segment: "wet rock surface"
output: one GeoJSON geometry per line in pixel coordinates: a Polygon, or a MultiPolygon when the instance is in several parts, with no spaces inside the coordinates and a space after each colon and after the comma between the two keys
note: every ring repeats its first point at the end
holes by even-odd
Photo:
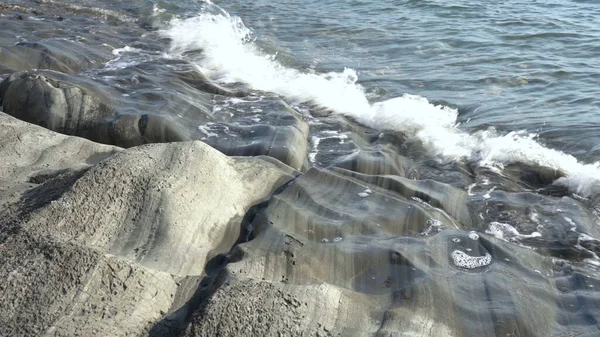
{"type": "Polygon", "coordinates": [[[19,119],[45,127],[65,134],[78,135],[84,137],[89,135],[95,127],[95,121],[104,119],[116,114],[113,105],[108,98],[88,82],[74,83],[65,74],[49,72],[23,72],[13,74],[0,84],[0,95],[2,99],[3,111],[19,119]]]}
{"type": "MultiPolygon", "coordinates": [[[[19,72],[13,74],[0,83],[0,95],[3,111],[22,120],[42,126],[61,133],[83,137],[100,143],[128,147],[144,144],[182,141],[200,138],[227,155],[244,156],[268,155],[298,169],[306,166],[306,159],[308,126],[300,115],[278,98],[266,98],[250,97],[249,102],[253,103],[251,116],[239,114],[233,118],[225,113],[217,114],[202,113],[193,117],[193,121],[183,117],[155,113],[149,114],[119,113],[120,108],[124,112],[128,109],[115,97],[117,93],[115,89],[95,83],[85,78],[72,76],[48,70],[19,72]],[[261,112],[261,116],[257,117],[257,111],[261,112]]],[[[205,80],[202,89],[230,95],[237,95],[205,80]]],[[[211,93],[201,91],[198,98],[208,104],[211,93]]],[[[188,85],[188,80],[176,80],[181,85],[188,85]]],[[[160,95],[153,95],[150,100],[158,100],[160,95]]]]}
{"type": "Polygon", "coordinates": [[[26,2],[0,7],[0,75],[5,79],[0,86],[0,236],[0,336],[16,336],[422,336],[593,336],[598,334],[600,274],[600,219],[596,200],[576,195],[552,182],[566,174],[549,168],[514,164],[500,170],[464,162],[443,162],[430,158],[399,132],[373,130],[350,119],[308,106],[297,106],[274,94],[253,90],[237,83],[223,86],[209,79],[191,62],[162,55],[166,42],[155,30],[170,17],[134,7],[119,11],[110,1],[103,9],[88,3],[26,2]]]}
{"type": "Polygon", "coordinates": [[[101,67],[112,58],[109,48],[94,48],[83,44],[60,39],[47,39],[40,42],[20,42],[14,46],[0,48],[0,73],[23,71],[31,69],[47,69],[69,74],[73,74],[85,69],[101,67]]]}

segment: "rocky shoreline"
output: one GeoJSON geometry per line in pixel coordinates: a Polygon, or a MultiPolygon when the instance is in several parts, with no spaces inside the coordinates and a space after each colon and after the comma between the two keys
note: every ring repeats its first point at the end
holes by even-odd
{"type": "Polygon", "coordinates": [[[19,42],[5,33],[0,38],[0,159],[0,336],[527,336],[598,335],[599,280],[587,264],[600,250],[598,218],[593,209],[550,183],[563,173],[541,168],[509,167],[503,175],[458,163],[437,165],[414,161],[403,154],[401,135],[379,133],[349,121],[333,120],[351,134],[360,151],[344,152],[345,142],[333,144],[342,155],[319,168],[309,162],[310,130],[321,127],[275,95],[219,86],[185,60],[163,59],[117,70],[108,67],[117,53],[110,45],[123,29],[140,41],[152,28],[148,20],[132,24],[126,14],[66,3],[45,2],[15,5],[0,4],[0,22],[17,30],[38,27],[36,41],[19,42]],[[71,23],[101,21],[78,32],[82,43],[51,35],[59,24],[63,33],[71,23]],[[225,99],[240,99],[250,107],[235,114],[214,114],[213,103],[225,99]],[[538,235],[518,232],[538,233],[533,220],[549,218],[558,208],[569,218],[538,235]],[[485,179],[504,188],[475,199],[472,185],[485,179]],[[193,103],[173,93],[187,92],[193,103]]]}

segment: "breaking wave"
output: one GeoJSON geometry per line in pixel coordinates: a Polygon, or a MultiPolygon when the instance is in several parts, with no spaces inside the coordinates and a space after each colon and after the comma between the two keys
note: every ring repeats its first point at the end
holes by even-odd
{"type": "Polygon", "coordinates": [[[430,154],[446,161],[464,160],[500,170],[506,165],[517,163],[550,168],[561,172],[564,176],[553,183],[568,187],[572,192],[584,197],[592,197],[600,192],[600,163],[584,164],[571,155],[545,146],[538,142],[536,134],[523,131],[501,134],[492,128],[472,133],[461,130],[457,123],[458,111],[450,107],[431,104],[426,98],[408,94],[373,104],[369,102],[364,89],[358,82],[358,75],[353,69],[347,68],[342,71],[320,74],[285,67],[276,60],[276,56],[265,53],[255,44],[252,32],[239,17],[233,16],[208,1],[205,10],[195,17],[172,20],[167,28],[160,32],[171,40],[170,55],[181,56],[192,51],[202,50],[201,56],[193,60],[201,70],[214,79],[224,83],[243,82],[255,89],[277,93],[293,103],[307,103],[314,104],[335,113],[351,117],[360,123],[375,129],[401,132],[411,139],[421,142],[430,154]]]}

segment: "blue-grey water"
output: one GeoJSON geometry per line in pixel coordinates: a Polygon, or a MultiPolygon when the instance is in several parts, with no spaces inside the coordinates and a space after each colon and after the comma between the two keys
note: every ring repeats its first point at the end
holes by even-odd
{"type": "Polygon", "coordinates": [[[493,125],[500,130],[529,130],[540,134],[541,140],[550,146],[572,154],[584,161],[596,162],[600,152],[600,5],[593,1],[549,0],[467,1],[430,0],[386,1],[259,1],[218,1],[219,5],[242,18],[247,26],[252,28],[259,43],[265,48],[278,51],[285,63],[298,68],[312,68],[319,72],[340,71],[346,66],[357,70],[360,84],[378,96],[377,101],[408,93],[421,95],[435,102],[441,102],[458,108],[462,127],[473,131],[493,125]]]}

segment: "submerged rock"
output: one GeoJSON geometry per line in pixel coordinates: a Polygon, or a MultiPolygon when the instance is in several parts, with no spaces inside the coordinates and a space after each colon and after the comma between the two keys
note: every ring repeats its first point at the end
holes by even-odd
{"type": "Polygon", "coordinates": [[[87,81],[56,72],[42,71],[25,72],[15,73],[3,81],[0,85],[0,95],[4,112],[22,120],[42,126],[54,131],[70,135],[75,135],[85,137],[89,135],[98,121],[116,115],[114,104],[102,90],[87,81]]]}
{"type": "Polygon", "coordinates": [[[13,74],[0,84],[0,96],[4,112],[25,121],[36,124],[60,133],[79,136],[101,143],[127,147],[143,144],[190,140],[189,132],[171,118],[155,115],[126,115],[117,113],[115,100],[100,86],[88,80],[51,71],[30,71],[13,74]]]}
{"type": "Polygon", "coordinates": [[[233,156],[249,156],[266,155],[277,159],[298,170],[307,168],[307,142],[309,127],[303,117],[278,97],[254,97],[247,101],[240,100],[233,104],[234,109],[221,111],[213,116],[213,121],[200,127],[200,138],[223,153],[233,156]]]}
{"type": "MultiPolygon", "coordinates": [[[[508,336],[547,336],[575,330],[593,335],[598,329],[586,311],[577,309],[572,292],[579,288],[582,303],[596,303],[598,279],[587,273],[578,274],[569,263],[549,257],[544,250],[535,251],[470,229],[478,222],[470,218],[466,193],[447,185],[430,181],[407,180],[392,176],[369,178],[337,168],[321,170],[312,169],[286,186],[252,217],[249,227],[254,229],[250,241],[239,244],[227,255],[229,262],[217,277],[205,279],[205,289],[218,288],[195,308],[190,325],[184,325],[185,336],[236,335],[276,336],[281,332],[302,336],[508,336]],[[370,191],[365,199],[358,192],[370,191]],[[465,221],[455,222],[465,214],[465,221]]],[[[169,315],[155,327],[163,327],[171,321],[169,315]]]]}
{"type": "MultiPolygon", "coordinates": [[[[57,132],[86,138],[100,143],[128,147],[151,143],[161,143],[201,139],[227,155],[240,156],[253,156],[268,155],[296,169],[306,168],[308,126],[301,116],[279,98],[263,99],[253,104],[264,109],[260,123],[248,124],[248,114],[257,115],[250,110],[237,111],[235,115],[190,113],[186,117],[160,113],[120,113],[118,109],[123,109],[115,88],[108,88],[87,79],[52,71],[29,71],[12,74],[0,84],[0,99],[4,112],[28,122],[36,124],[57,132]],[[208,137],[206,131],[211,128],[225,130],[227,135],[223,137],[208,137]],[[212,121],[203,126],[198,124],[207,119],[212,121]]],[[[199,76],[188,75],[178,84],[185,85],[202,81],[202,88],[219,94],[236,95],[199,76]]],[[[152,93],[147,103],[169,101],[168,94],[152,93]]],[[[208,101],[212,94],[199,91],[201,101],[208,101]]]]}
{"type": "Polygon", "coordinates": [[[84,44],[63,39],[48,39],[33,43],[27,42],[21,42],[13,46],[5,47],[0,47],[0,74],[5,73],[9,73],[33,69],[52,70],[70,74],[74,74],[85,69],[100,67],[112,57],[111,53],[108,48],[95,46],[88,46],[84,44]]]}
{"type": "Polygon", "coordinates": [[[96,127],[89,133],[88,138],[95,141],[108,144],[114,144],[125,148],[144,144],[185,141],[193,139],[188,129],[172,118],[168,116],[149,114],[140,115],[134,114],[120,114],[111,119],[97,123],[96,127]]]}
{"type": "MultiPolygon", "coordinates": [[[[236,259],[225,268],[232,277],[200,307],[187,330],[187,336],[252,334],[272,336],[283,330],[293,335],[392,336],[505,336],[511,333],[530,336],[545,336],[561,326],[555,320],[557,310],[553,302],[558,295],[551,279],[533,270],[542,270],[546,273],[553,267],[548,258],[532,251],[514,247],[502,241],[460,230],[451,230],[456,224],[441,211],[404,196],[402,191],[371,185],[369,198],[360,198],[353,192],[364,189],[364,183],[332,172],[311,170],[271,198],[267,206],[255,216],[251,226],[255,228],[254,239],[235,248],[231,255],[244,258],[236,259]],[[431,218],[440,220],[446,229],[438,233],[423,234],[431,218]],[[234,312],[243,315],[242,319],[228,319],[224,312],[234,312]],[[345,239],[322,241],[322,237],[333,238],[341,236],[345,239]],[[489,307],[490,302],[504,304],[498,307],[489,307]],[[460,255],[462,263],[457,263],[453,255],[460,255]],[[287,304],[279,305],[279,298],[284,298],[287,304]],[[270,323],[256,327],[258,321],[270,323]],[[246,303],[252,303],[251,310],[245,308],[246,303]],[[536,307],[535,312],[527,309],[532,305],[536,307]]],[[[437,193],[434,188],[423,194],[437,193]]]]}

